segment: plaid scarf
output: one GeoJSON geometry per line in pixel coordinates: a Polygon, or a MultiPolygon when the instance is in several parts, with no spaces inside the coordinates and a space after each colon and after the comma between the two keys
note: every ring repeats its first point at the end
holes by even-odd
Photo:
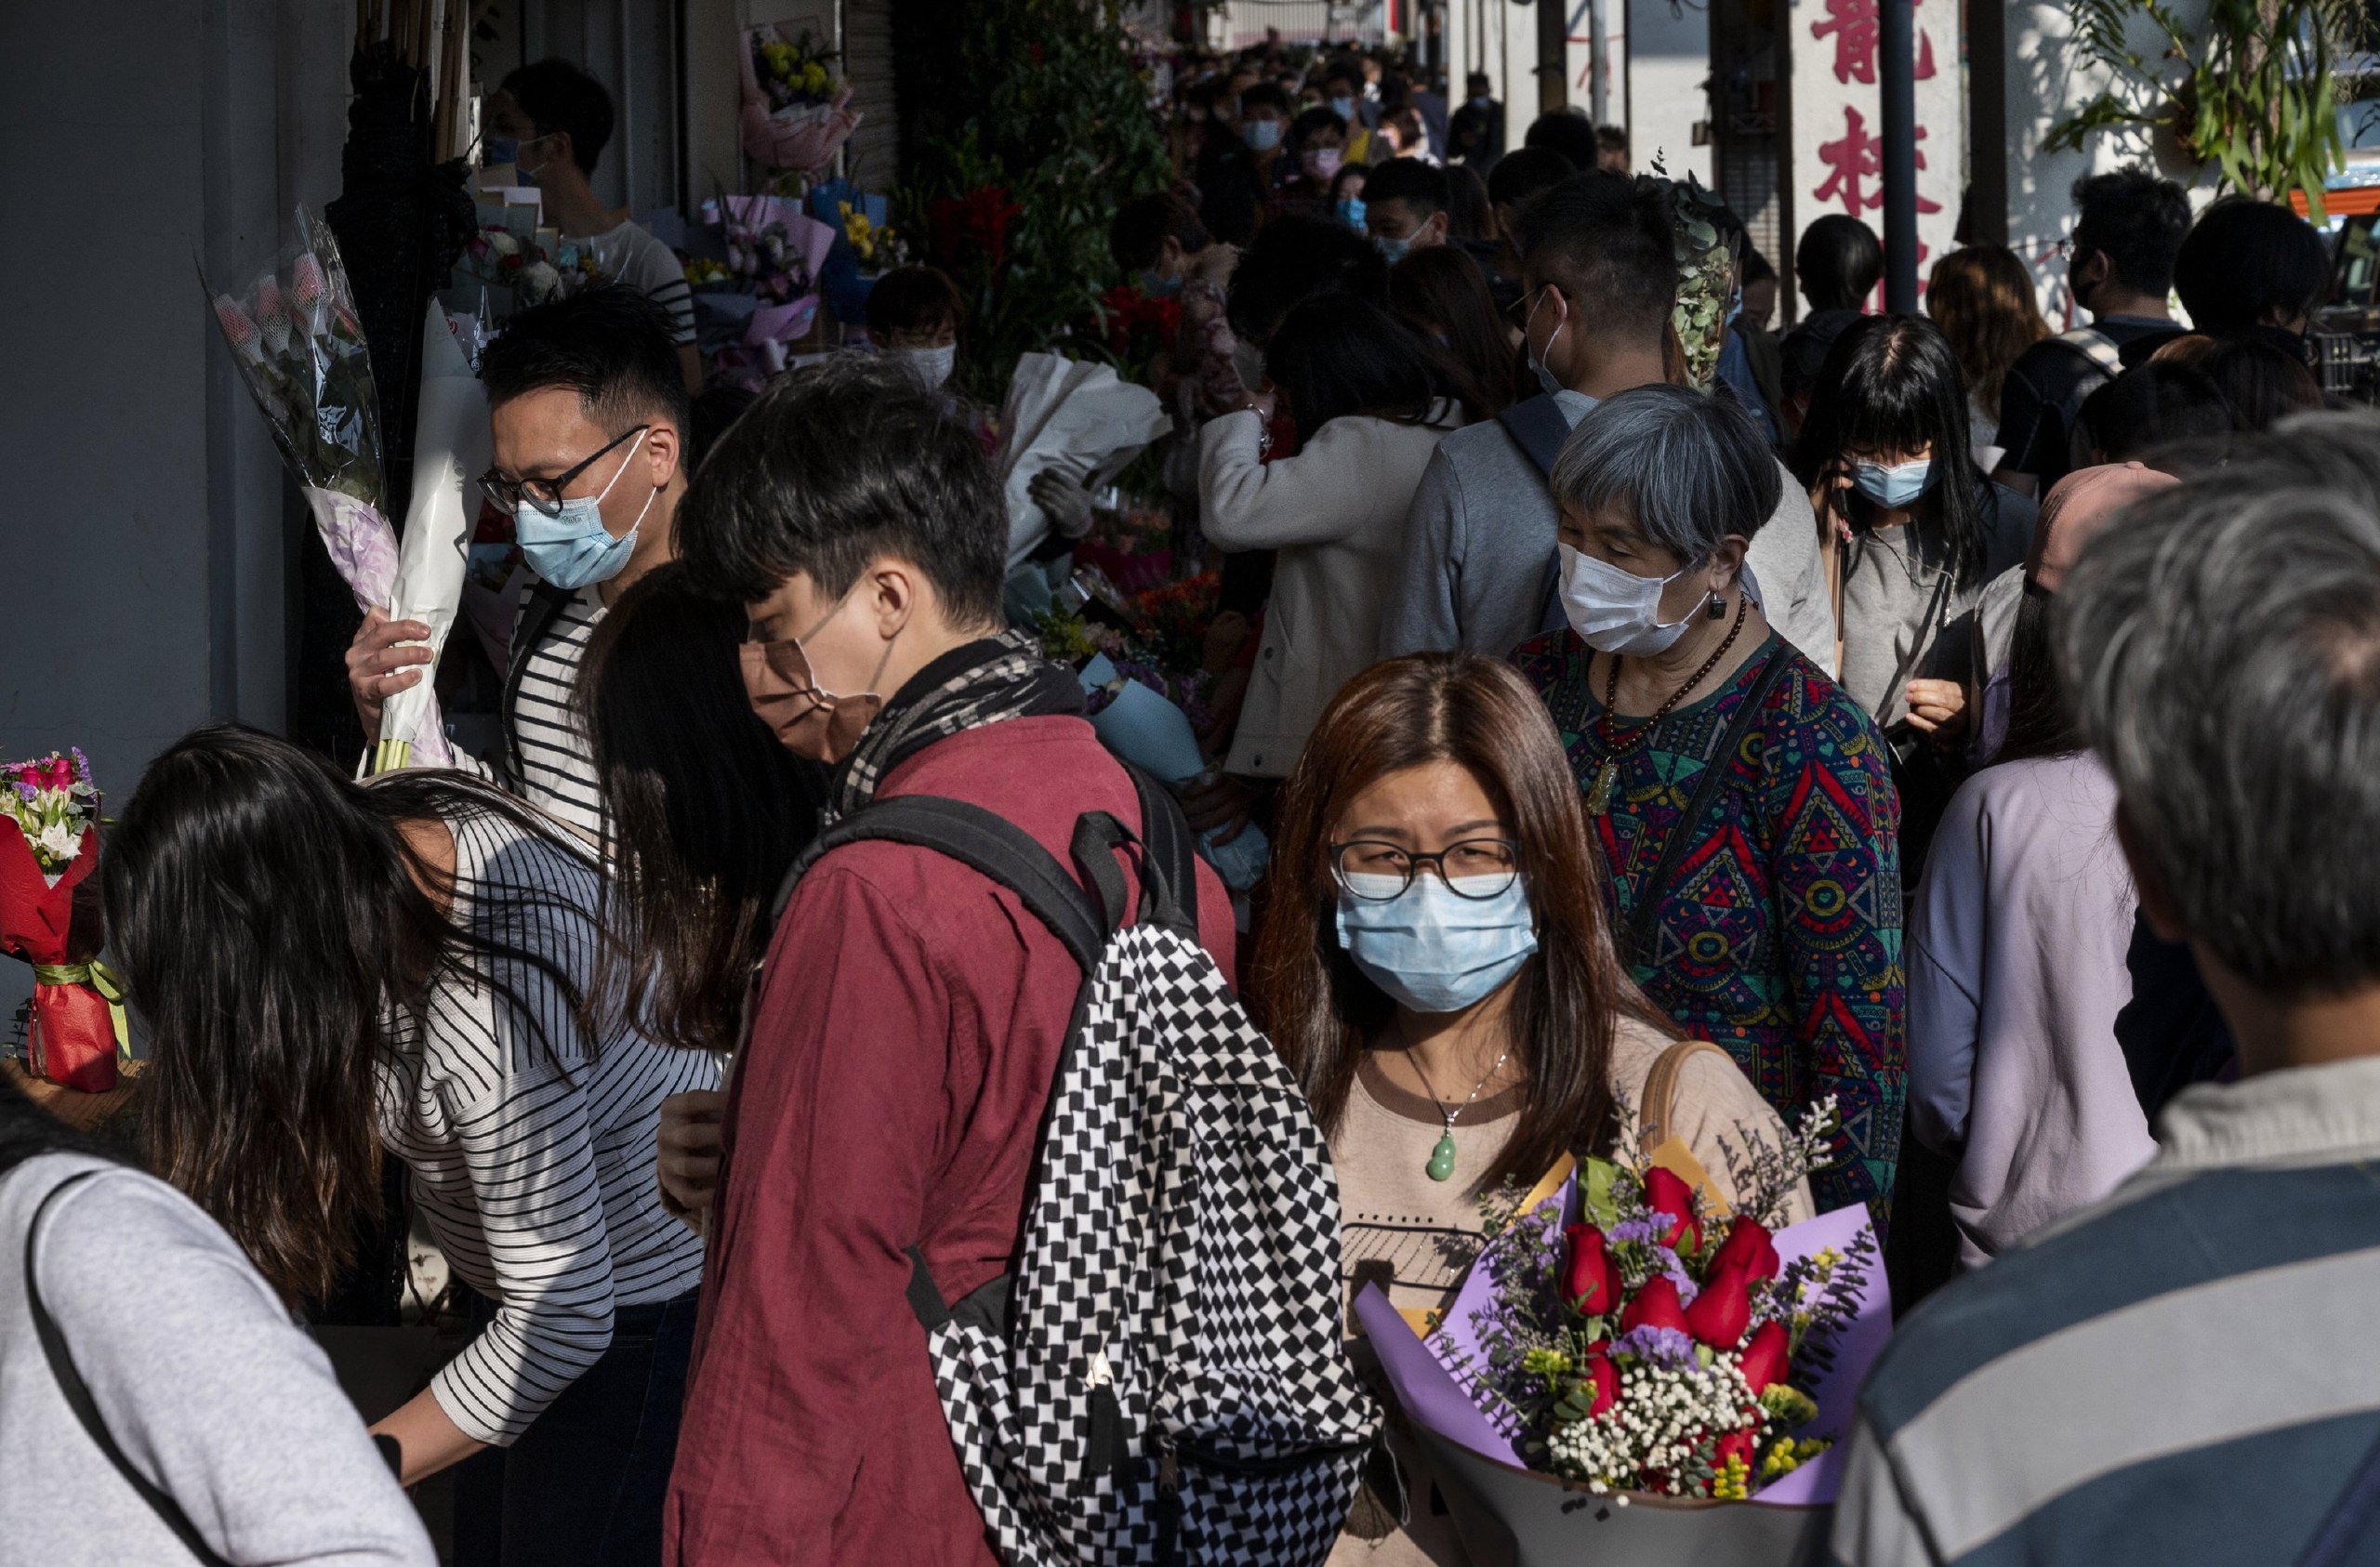
{"type": "Polygon", "coordinates": [[[1012,629],[959,647],[933,661],[907,681],[868,726],[833,780],[825,817],[829,823],[866,806],[889,771],[931,744],[964,731],[1015,718],[1082,712],[1083,695],[1077,676],[1043,657],[1037,639],[1012,629]]]}

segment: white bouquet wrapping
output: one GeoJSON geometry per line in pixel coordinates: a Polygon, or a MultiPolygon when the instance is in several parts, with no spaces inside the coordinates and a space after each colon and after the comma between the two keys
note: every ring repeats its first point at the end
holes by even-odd
{"type": "Polygon", "coordinates": [[[1049,467],[1093,490],[1110,481],[1146,445],[1172,428],[1157,396],[1148,388],[1122,380],[1113,367],[1040,352],[1022,356],[1008,388],[1001,417],[1002,445],[998,459],[1010,522],[1009,564],[1012,571],[1027,560],[1051,532],[1051,519],[1027,493],[1032,477],[1049,467]]]}

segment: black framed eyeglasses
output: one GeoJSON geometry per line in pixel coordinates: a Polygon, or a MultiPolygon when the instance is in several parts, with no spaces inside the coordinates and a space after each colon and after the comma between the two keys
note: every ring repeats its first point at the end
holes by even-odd
{"type": "Polygon", "coordinates": [[[1403,896],[1423,866],[1433,867],[1449,890],[1459,897],[1477,901],[1495,899],[1509,890],[1519,876],[1518,847],[1509,840],[1495,838],[1466,839],[1434,853],[1416,853],[1388,841],[1355,839],[1330,846],[1334,876],[1350,895],[1365,901],[1386,902],[1403,896]]]}
{"type": "Polygon", "coordinates": [[[523,500],[548,518],[558,516],[563,504],[563,491],[596,463],[631,439],[650,429],[650,424],[638,425],[621,434],[601,449],[560,475],[549,478],[510,479],[493,467],[477,481],[487,498],[505,513],[513,513],[523,500]]]}

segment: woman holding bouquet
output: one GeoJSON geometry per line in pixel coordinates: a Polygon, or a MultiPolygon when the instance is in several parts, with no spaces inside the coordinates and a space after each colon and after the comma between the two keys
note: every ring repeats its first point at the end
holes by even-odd
{"type": "Polygon", "coordinates": [[[154,762],[125,811],[103,868],[109,929],[154,1054],[145,1093],[152,1165],[220,1222],[292,1307],[319,1297],[351,1251],[355,1218],[377,1205],[379,1159],[391,1154],[409,1167],[409,1192],[454,1270],[480,1297],[481,1332],[411,1401],[374,1428],[400,1446],[405,1484],[492,1448],[502,1449],[502,1559],[507,1562],[654,1563],[702,1264],[700,1241],[663,1209],[654,1175],[656,1115],[664,1096],[716,1085],[710,1057],[662,1048],[589,1007],[599,942],[599,866],[570,831],[464,774],[406,770],[361,786],[285,741],[221,726],[192,733],[154,762]]]}
{"type": "MultiPolygon", "coordinates": [[[[1703,1169],[1712,1193],[1732,1203],[1753,1142],[1782,1147],[1782,1124],[1723,1051],[1674,1041],[1673,1027],[1647,1004],[1614,957],[1575,782],[1544,709],[1514,670],[1476,655],[1422,654],[1381,664],[1350,682],[1327,708],[1279,796],[1271,901],[1255,946],[1248,988],[1251,1010],[1290,1064],[1324,1131],[1340,1184],[1347,1298],[1375,1281],[1409,1314],[1444,1308],[1482,1241],[1488,1199],[1527,1191],[1567,1152],[1644,1153],[1674,1140],[1703,1169]]],[[[1389,1438],[1411,1497],[1400,1527],[1394,1485],[1366,1484],[1333,1562],[1466,1562],[1448,1514],[1431,1504],[1427,1459],[1401,1430],[1389,1438]]],[[[1791,1217],[1809,1217],[1806,1192],[1791,1217]]]]}

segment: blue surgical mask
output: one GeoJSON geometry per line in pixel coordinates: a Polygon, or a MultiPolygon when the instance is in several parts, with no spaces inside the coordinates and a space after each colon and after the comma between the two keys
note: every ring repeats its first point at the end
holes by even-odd
{"type": "Polygon", "coordinates": [[[1282,123],[1274,117],[1249,121],[1244,129],[1244,138],[1250,149],[1259,152],[1272,151],[1280,144],[1283,132],[1282,123]]]}
{"type": "Polygon", "coordinates": [[[1891,509],[1903,509],[1914,503],[1932,485],[1933,467],[1931,457],[1888,466],[1867,462],[1854,463],[1853,481],[1858,491],[1879,505],[1891,509]]]}
{"type": "Polygon", "coordinates": [[[1353,98],[1333,96],[1329,100],[1329,106],[1342,122],[1351,122],[1355,116],[1356,100],[1353,98]]]}
{"type": "Polygon", "coordinates": [[[491,135],[483,138],[482,166],[490,167],[514,164],[517,159],[519,142],[515,138],[491,135]]]}
{"type": "Polygon", "coordinates": [[[1393,266],[1402,261],[1409,252],[1411,242],[1407,238],[1391,238],[1383,236],[1373,236],[1372,243],[1389,265],[1393,266]]]}
{"type": "Polygon", "coordinates": [[[615,538],[604,526],[600,505],[628,469],[645,439],[641,431],[618,469],[598,495],[565,498],[558,514],[549,517],[533,505],[523,504],[515,511],[515,531],[524,560],[540,579],[556,587],[574,591],[617,575],[631,555],[641,521],[658,490],[652,491],[628,533],[615,538]]]}
{"type": "Polygon", "coordinates": [[[1469,101],[1473,107],[1484,110],[1488,108],[1493,101],[1491,95],[1482,94],[1473,97],[1469,101]]]}
{"type": "MultiPolygon", "coordinates": [[[[1515,876],[1510,888],[1494,898],[1475,900],[1457,896],[1438,876],[1424,869],[1400,897],[1361,898],[1342,888],[1336,921],[1340,941],[1357,968],[1397,1003],[1418,1012],[1446,1013],[1462,1010],[1489,995],[1512,978],[1539,944],[1526,877],[1515,876]]],[[[1350,884],[1369,891],[1394,888],[1395,877],[1358,874],[1348,878],[1350,884]]]]}
{"type": "Polygon", "coordinates": [[[1162,274],[1153,270],[1144,270],[1141,276],[1142,290],[1144,295],[1153,299],[1174,297],[1180,295],[1184,283],[1184,277],[1179,273],[1170,275],[1162,274]]]}
{"type": "Polygon", "coordinates": [[[1346,198],[1337,203],[1337,212],[1352,230],[1360,234],[1366,231],[1366,204],[1360,198],[1346,198]]]}

